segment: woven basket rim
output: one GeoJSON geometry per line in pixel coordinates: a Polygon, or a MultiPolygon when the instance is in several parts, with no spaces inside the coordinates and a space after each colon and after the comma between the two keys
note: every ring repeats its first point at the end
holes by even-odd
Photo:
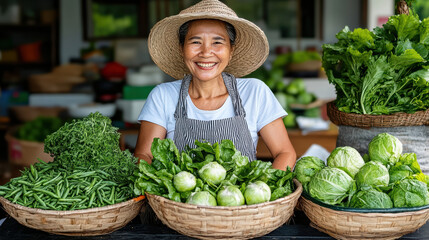
{"type": "Polygon", "coordinates": [[[13,203],[5,198],[1,197],[0,198],[0,203],[6,204],[18,209],[26,211],[30,213],[36,214],[40,214],[58,216],[65,216],[70,215],[83,214],[96,213],[106,211],[117,208],[129,205],[131,205],[140,201],[144,199],[142,198],[134,198],[123,202],[105,206],[85,209],[75,210],[67,210],[63,211],[53,210],[48,210],[36,208],[32,208],[13,203]]]}
{"type": "Polygon", "coordinates": [[[302,198],[322,207],[327,208],[334,211],[344,212],[365,213],[401,213],[414,212],[429,209],[429,205],[425,205],[420,207],[412,207],[390,208],[379,208],[375,209],[361,208],[355,208],[336,206],[327,204],[321,201],[310,196],[307,192],[303,191],[301,195],[302,198]]]}
{"type": "Polygon", "coordinates": [[[190,204],[179,202],[177,202],[161,196],[148,193],[145,193],[148,198],[155,198],[162,199],[166,202],[172,205],[173,205],[190,209],[199,209],[203,208],[210,209],[227,210],[236,211],[242,209],[249,209],[263,207],[276,204],[279,202],[282,202],[296,197],[296,195],[300,195],[303,191],[302,185],[298,180],[294,179],[293,178],[294,184],[295,182],[296,187],[295,191],[288,195],[282,198],[277,199],[273,201],[270,201],[262,203],[250,205],[232,206],[233,207],[223,206],[206,206],[190,204]]]}
{"type": "Polygon", "coordinates": [[[355,113],[348,113],[340,111],[336,106],[335,100],[327,103],[327,111],[329,119],[336,125],[342,125],[360,127],[389,127],[410,126],[414,126],[429,125],[429,109],[413,112],[415,113],[397,112],[392,114],[384,115],[359,114],[355,113]]]}

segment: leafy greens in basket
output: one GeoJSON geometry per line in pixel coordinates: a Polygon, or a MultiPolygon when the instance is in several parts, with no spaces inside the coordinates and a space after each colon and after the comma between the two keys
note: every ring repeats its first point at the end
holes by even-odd
{"type": "Polygon", "coordinates": [[[189,148],[180,153],[171,138],[162,140],[155,138],[151,147],[153,161],[151,165],[141,160],[138,166],[139,170],[135,172],[136,180],[134,186],[135,195],[139,195],[145,192],[165,197],[178,202],[187,202],[213,206],[218,205],[236,206],[243,204],[242,198],[245,197],[247,204],[253,204],[266,201],[272,201],[288,195],[294,191],[293,179],[294,174],[289,168],[285,171],[273,169],[271,163],[259,160],[249,162],[247,157],[242,155],[234,146],[231,140],[224,140],[220,143],[211,143],[195,141],[197,148],[189,148]],[[224,196],[229,196],[235,199],[225,199],[224,196]],[[191,177],[188,172],[196,178],[191,177]],[[212,200],[217,199],[217,203],[212,200]],[[188,173],[183,174],[184,170],[188,173]]]}
{"type": "Polygon", "coordinates": [[[339,110],[347,113],[368,114],[376,115],[400,112],[412,113],[429,108],[429,18],[420,21],[416,15],[392,15],[382,28],[378,27],[372,30],[358,28],[353,31],[346,27],[336,35],[338,42],[333,44],[324,44],[322,62],[330,83],[334,84],[338,95],[335,103],[339,110]]]}
{"type": "Polygon", "coordinates": [[[126,201],[134,197],[133,186],[134,179],[132,175],[137,168],[136,164],[137,160],[128,150],[122,152],[119,146],[119,134],[116,127],[111,126],[111,119],[95,112],[82,119],[74,119],[71,123],[66,123],[56,131],[46,137],[45,142],[45,152],[49,153],[54,156],[54,161],[46,163],[41,161],[23,170],[21,176],[12,179],[0,188],[0,196],[20,205],[34,208],[54,210],[73,210],[100,207],[126,201]]]}

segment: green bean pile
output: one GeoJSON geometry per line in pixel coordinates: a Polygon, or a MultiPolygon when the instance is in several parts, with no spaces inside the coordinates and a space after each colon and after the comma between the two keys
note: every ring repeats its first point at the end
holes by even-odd
{"type": "Polygon", "coordinates": [[[100,167],[96,169],[77,167],[70,171],[61,166],[56,161],[48,163],[41,161],[24,169],[21,176],[12,179],[7,183],[0,187],[0,195],[14,203],[27,207],[44,209],[49,210],[73,210],[100,207],[117,203],[130,199],[134,196],[132,184],[121,184],[111,181],[112,176],[104,171],[110,166],[100,167]]]}

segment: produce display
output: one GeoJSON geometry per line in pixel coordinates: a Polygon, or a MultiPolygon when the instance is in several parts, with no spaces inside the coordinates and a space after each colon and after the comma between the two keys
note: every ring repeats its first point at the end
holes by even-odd
{"type": "Polygon", "coordinates": [[[133,190],[133,180],[132,176],[137,167],[137,159],[128,151],[122,151],[119,147],[119,134],[116,128],[111,125],[111,120],[97,112],[93,113],[82,119],[76,119],[69,123],[65,123],[61,128],[46,137],[45,142],[45,151],[54,157],[54,161],[47,163],[41,161],[23,170],[21,176],[12,179],[0,188],[0,195],[14,203],[33,208],[56,210],[67,210],[84,209],[109,205],[125,201],[135,197],[133,190]]]}
{"type": "Polygon", "coordinates": [[[35,119],[31,121],[25,123],[16,130],[15,136],[17,139],[29,141],[39,142],[43,142],[46,137],[50,134],[58,130],[64,123],[61,119],[57,117],[52,117],[40,116],[35,119]]]}
{"type": "Polygon", "coordinates": [[[134,186],[134,194],[139,195],[145,193],[155,194],[179,202],[207,206],[235,206],[256,204],[269,201],[273,201],[291,194],[294,190],[293,178],[294,174],[289,168],[285,171],[273,169],[271,163],[259,160],[249,162],[247,157],[242,155],[234,146],[231,140],[224,140],[220,143],[212,143],[195,141],[197,148],[188,148],[180,153],[171,139],[162,139],[155,138],[151,147],[153,161],[151,165],[141,160],[138,166],[139,171],[135,172],[136,180],[134,186]]]}
{"type": "Polygon", "coordinates": [[[381,27],[377,27],[372,30],[357,28],[353,31],[346,27],[336,35],[338,42],[333,44],[324,44],[322,63],[329,81],[335,86],[337,95],[335,103],[339,110],[347,113],[368,114],[377,115],[394,113],[398,112],[413,113],[417,111],[429,109],[429,68],[428,64],[429,56],[429,17],[421,21],[416,14],[402,14],[391,16],[386,24],[381,27]]]}
{"type": "Polygon", "coordinates": [[[422,172],[418,163],[416,153],[402,153],[402,144],[398,138],[387,133],[381,133],[374,137],[368,145],[368,153],[362,157],[353,147],[337,147],[329,156],[326,164],[319,158],[312,156],[307,156],[298,160],[294,170],[297,179],[302,183],[305,193],[314,198],[327,204],[345,207],[370,209],[377,208],[387,208],[418,207],[429,204],[429,194],[428,189],[429,177],[422,172]]]}

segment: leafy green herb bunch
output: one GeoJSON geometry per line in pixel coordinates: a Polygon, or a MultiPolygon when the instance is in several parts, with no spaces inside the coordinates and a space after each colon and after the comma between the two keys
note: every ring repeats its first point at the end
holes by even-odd
{"type": "Polygon", "coordinates": [[[54,161],[58,162],[64,167],[71,170],[77,168],[96,169],[102,166],[116,180],[122,182],[130,178],[136,168],[137,159],[127,150],[122,151],[119,146],[119,141],[120,135],[117,128],[112,126],[110,118],[104,116],[98,112],[95,112],[82,119],[74,119],[71,123],[66,123],[59,129],[46,137],[44,151],[50,154],[54,157],[54,161]]]}
{"type": "Polygon", "coordinates": [[[330,83],[336,87],[337,98],[335,103],[339,110],[348,113],[380,115],[401,112],[412,113],[429,108],[429,18],[420,21],[416,14],[402,14],[391,16],[386,24],[381,27],[377,27],[372,30],[357,28],[352,32],[347,26],[336,35],[338,42],[331,44],[324,44],[322,62],[330,83]]]}

